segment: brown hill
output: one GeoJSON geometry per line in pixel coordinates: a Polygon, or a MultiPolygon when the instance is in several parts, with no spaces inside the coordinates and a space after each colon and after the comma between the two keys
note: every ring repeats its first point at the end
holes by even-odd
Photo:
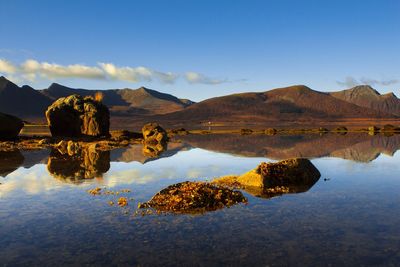
{"type": "Polygon", "coordinates": [[[314,120],[321,121],[323,120],[372,118],[376,119],[381,118],[394,118],[394,115],[368,108],[358,106],[336,98],[326,93],[319,92],[302,85],[276,89],[270,91],[257,93],[248,93],[236,94],[213,98],[194,104],[184,110],[156,117],[165,122],[171,122],[186,121],[190,120],[194,123],[209,122],[207,121],[224,123],[237,122],[246,122],[297,121],[297,122],[314,120]]]}
{"type": "Polygon", "coordinates": [[[396,97],[393,93],[390,93],[382,95],[377,91],[368,85],[360,85],[346,90],[330,93],[333,97],[355,104],[359,106],[373,109],[382,112],[394,114],[400,117],[400,99],[396,97]]]}
{"type": "Polygon", "coordinates": [[[139,116],[155,114],[164,114],[181,110],[195,102],[185,99],[180,99],[174,96],[143,87],[136,89],[116,89],[102,90],[74,89],[55,83],[48,88],[43,90],[36,90],[29,86],[25,85],[20,87],[5,78],[6,77],[0,76],[0,112],[11,114],[26,120],[41,121],[45,120],[44,115],[45,111],[50,104],[58,98],[76,94],[84,96],[93,95],[98,91],[104,94],[104,102],[110,109],[112,116],[139,116]]]}
{"type": "Polygon", "coordinates": [[[44,113],[46,109],[51,103],[52,101],[42,94],[36,90],[28,86],[24,86],[20,87],[8,80],[2,76],[0,78],[0,112],[9,114],[28,120],[32,118],[40,117],[44,117],[44,113]]]}

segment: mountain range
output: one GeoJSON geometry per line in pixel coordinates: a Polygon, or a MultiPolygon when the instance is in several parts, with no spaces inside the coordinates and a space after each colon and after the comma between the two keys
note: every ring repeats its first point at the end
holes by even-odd
{"type": "Polygon", "coordinates": [[[397,120],[400,116],[400,100],[392,93],[381,95],[378,91],[367,85],[360,86],[337,92],[322,92],[311,89],[303,85],[298,85],[261,92],[242,93],[212,98],[196,103],[187,99],[181,99],[174,96],[143,87],[136,89],[110,89],[106,90],[74,89],[55,83],[51,84],[47,89],[36,90],[26,85],[20,87],[3,77],[0,77],[0,112],[11,114],[29,121],[44,121],[44,113],[48,106],[58,98],[74,94],[79,94],[84,96],[93,95],[98,91],[102,92],[104,96],[103,103],[110,107],[112,122],[139,122],[156,121],[170,125],[199,125],[208,123],[228,125],[243,125],[249,123],[294,122],[298,123],[316,121],[365,120],[397,120]]]}

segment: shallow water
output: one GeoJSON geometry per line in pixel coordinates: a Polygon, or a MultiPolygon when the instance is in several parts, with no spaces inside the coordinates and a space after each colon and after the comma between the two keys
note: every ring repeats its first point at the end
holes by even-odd
{"type": "Polygon", "coordinates": [[[191,136],[181,137],[178,143],[169,143],[169,150],[156,159],[143,157],[140,146],[115,150],[94,165],[94,179],[78,179],[71,177],[71,171],[47,166],[50,151],[22,152],[11,154],[0,154],[0,212],[0,265],[109,265],[174,266],[179,265],[202,266],[233,265],[237,266],[254,265],[278,266],[287,265],[299,266],[332,265],[336,266],[375,265],[397,266],[400,262],[400,168],[399,137],[369,136],[365,134],[342,136],[334,135],[316,136],[191,136]],[[133,216],[138,202],[144,202],[161,189],[173,183],[189,180],[207,180],[217,176],[242,173],[254,168],[262,161],[272,161],[293,156],[310,157],[322,175],[318,182],[305,192],[266,199],[244,193],[249,200],[247,205],[240,204],[232,207],[199,215],[161,215],[133,216]],[[131,189],[130,193],[120,194],[133,198],[125,208],[107,205],[109,200],[116,200],[116,196],[91,196],[86,191],[99,186],[112,190],[131,189]],[[104,159],[112,161],[108,166],[104,159]]]}

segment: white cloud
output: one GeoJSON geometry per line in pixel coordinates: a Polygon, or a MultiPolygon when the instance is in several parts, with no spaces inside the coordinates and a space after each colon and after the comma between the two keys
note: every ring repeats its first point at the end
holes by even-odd
{"type": "Polygon", "coordinates": [[[175,83],[177,79],[182,78],[191,84],[202,84],[215,85],[231,81],[211,78],[203,74],[192,72],[188,72],[184,75],[171,72],[163,72],[155,70],[142,66],[135,67],[127,66],[117,66],[112,63],[105,63],[101,62],[96,65],[92,66],[82,64],[62,65],[54,63],[44,62],[40,62],[33,59],[29,59],[20,64],[15,64],[4,59],[0,59],[0,74],[5,74],[9,77],[13,77],[13,81],[27,81],[34,82],[37,78],[51,80],[62,78],[74,78],[98,80],[113,80],[131,82],[133,83],[158,81],[162,83],[171,84],[175,83]]]}
{"type": "Polygon", "coordinates": [[[347,76],[344,81],[337,81],[337,84],[341,86],[354,87],[354,86],[366,84],[366,85],[375,86],[377,85],[386,86],[394,84],[399,83],[400,81],[396,79],[384,79],[380,80],[364,77],[357,79],[351,76],[347,76]]]}
{"type": "Polygon", "coordinates": [[[11,74],[12,74],[16,72],[16,67],[10,62],[6,60],[0,59],[0,73],[11,74]]]}
{"type": "Polygon", "coordinates": [[[42,77],[50,79],[59,78],[75,78],[98,79],[105,79],[104,72],[98,67],[93,67],[77,64],[62,66],[62,65],[45,62],[40,62],[31,59],[26,61],[21,65],[20,69],[22,73],[27,74],[33,74],[38,75],[42,77]]]}
{"type": "Polygon", "coordinates": [[[227,80],[223,80],[215,79],[211,78],[199,73],[193,72],[188,72],[185,74],[185,78],[189,83],[196,84],[207,84],[214,85],[228,82],[227,80]]]}

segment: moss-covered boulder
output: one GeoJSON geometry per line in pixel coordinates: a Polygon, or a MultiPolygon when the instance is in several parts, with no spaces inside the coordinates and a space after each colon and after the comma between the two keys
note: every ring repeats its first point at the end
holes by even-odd
{"type": "Polygon", "coordinates": [[[71,96],[60,98],[47,108],[46,115],[47,120],[52,136],[76,137],[89,136],[97,137],[109,135],[109,123],[110,117],[108,108],[99,101],[96,100],[92,97],[84,97],[77,95],[71,95],[71,96]]]}
{"type": "Polygon", "coordinates": [[[142,131],[143,136],[145,144],[146,143],[154,143],[152,144],[160,143],[164,143],[168,141],[168,136],[166,131],[159,124],[155,123],[148,123],[143,126],[142,131]]]}
{"type": "Polygon", "coordinates": [[[23,122],[18,118],[14,116],[2,113],[0,113],[0,140],[7,140],[14,139],[16,138],[23,127],[23,122]]]}
{"type": "Polygon", "coordinates": [[[244,186],[245,187],[270,188],[281,186],[287,186],[309,184],[314,184],[320,177],[320,173],[316,167],[307,159],[301,158],[296,158],[292,159],[289,159],[274,163],[269,163],[263,162],[256,168],[244,174],[237,176],[228,176],[213,180],[215,183],[226,184],[230,184],[236,187],[244,186]]]}

